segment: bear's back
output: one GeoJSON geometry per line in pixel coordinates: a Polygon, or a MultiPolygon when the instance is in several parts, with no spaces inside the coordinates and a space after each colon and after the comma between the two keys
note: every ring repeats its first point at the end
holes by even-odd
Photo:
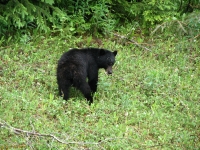
{"type": "Polygon", "coordinates": [[[72,63],[78,65],[88,64],[95,63],[95,59],[97,59],[98,53],[98,49],[92,48],[88,48],[84,49],[72,49],[68,51],[63,54],[58,62],[58,65],[68,64],[72,63]]]}

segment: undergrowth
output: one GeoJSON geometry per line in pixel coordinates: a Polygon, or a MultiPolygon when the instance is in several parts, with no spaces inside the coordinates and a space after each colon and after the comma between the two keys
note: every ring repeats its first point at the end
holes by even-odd
{"type": "Polygon", "coordinates": [[[51,37],[39,36],[36,38],[32,38],[15,43],[0,48],[0,124],[1,128],[0,133],[0,149],[127,149],[191,149],[200,149],[200,107],[199,103],[200,91],[200,58],[199,43],[194,41],[192,43],[187,40],[181,39],[168,39],[164,41],[159,39],[155,39],[148,42],[151,51],[144,50],[131,43],[127,43],[114,40],[103,39],[94,41],[91,37],[51,37]],[[116,50],[118,51],[112,77],[105,75],[104,70],[100,70],[100,74],[97,92],[94,97],[94,103],[89,107],[84,98],[79,91],[71,88],[71,95],[69,101],[64,101],[58,94],[56,79],[56,64],[63,52],[75,47],[102,47],[111,50],[116,50]]]}

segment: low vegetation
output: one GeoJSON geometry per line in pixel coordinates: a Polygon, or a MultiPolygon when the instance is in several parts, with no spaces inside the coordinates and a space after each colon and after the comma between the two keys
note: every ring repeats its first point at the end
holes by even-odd
{"type": "Polygon", "coordinates": [[[200,145],[200,107],[199,103],[200,91],[200,59],[199,42],[195,37],[189,39],[169,37],[164,40],[161,38],[149,38],[142,41],[140,37],[135,44],[133,40],[127,40],[119,36],[114,36],[109,39],[95,39],[91,37],[55,36],[45,36],[39,35],[34,37],[28,36],[22,36],[18,42],[1,46],[0,51],[0,128],[0,149],[127,149],[188,149],[199,149],[200,145]],[[118,53],[112,76],[106,76],[104,70],[100,70],[100,75],[97,93],[94,95],[94,103],[89,107],[84,98],[79,91],[71,88],[71,97],[69,101],[64,101],[58,94],[56,79],[56,64],[62,53],[73,47],[102,47],[111,50],[118,50],[118,53]]]}

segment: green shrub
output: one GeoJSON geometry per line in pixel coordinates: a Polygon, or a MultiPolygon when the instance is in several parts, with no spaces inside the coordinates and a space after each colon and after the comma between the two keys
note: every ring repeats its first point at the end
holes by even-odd
{"type": "MultiPolygon", "coordinates": [[[[1,22],[0,31],[0,35],[7,38],[17,33],[22,34],[28,32],[32,33],[35,28],[37,32],[55,33],[60,32],[70,35],[80,35],[87,33],[94,35],[102,34],[107,35],[112,31],[131,25],[131,29],[136,28],[142,29],[143,33],[149,34],[155,25],[170,21],[174,18],[180,20],[184,17],[188,22],[188,27],[190,27],[192,32],[194,28],[196,29],[199,28],[199,25],[197,17],[185,14],[194,11],[199,6],[195,6],[199,1],[194,1],[190,3],[185,1],[184,2],[165,0],[167,1],[159,0],[108,0],[110,1],[102,0],[93,1],[91,0],[78,1],[70,0],[36,0],[38,1],[30,0],[2,0],[0,3],[0,24],[1,22]],[[188,11],[186,8],[190,6],[192,7],[192,11],[188,11]],[[187,20],[187,16],[189,16],[187,20]]],[[[199,29],[194,31],[199,31],[199,29]]]]}

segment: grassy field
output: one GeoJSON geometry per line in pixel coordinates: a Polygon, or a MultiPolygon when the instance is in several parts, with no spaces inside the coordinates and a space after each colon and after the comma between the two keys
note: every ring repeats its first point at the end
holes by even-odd
{"type": "Polygon", "coordinates": [[[0,53],[0,141],[0,149],[83,149],[87,150],[100,149],[122,149],[126,150],[141,149],[154,149],[199,150],[200,146],[200,47],[199,42],[184,40],[165,40],[156,39],[149,41],[147,47],[151,49],[150,51],[138,47],[132,43],[124,43],[124,41],[110,40],[107,39],[94,42],[91,37],[86,38],[62,37],[45,37],[39,36],[28,41],[23,39],[17,43],[13,43],[8,46],[0,46],[0,53]],[[98,90],[94,97],[94,103],[90,107],[80,92],[71,88],[70,100],[66,102],[58,95],[56,79],[56,64],[63,52],[75,47],[83,48],[88,46],[95,47],[99,47],[118,51],[112,76],[106,76],[104,70],[99,71],[99,77],[98,90]]]}

